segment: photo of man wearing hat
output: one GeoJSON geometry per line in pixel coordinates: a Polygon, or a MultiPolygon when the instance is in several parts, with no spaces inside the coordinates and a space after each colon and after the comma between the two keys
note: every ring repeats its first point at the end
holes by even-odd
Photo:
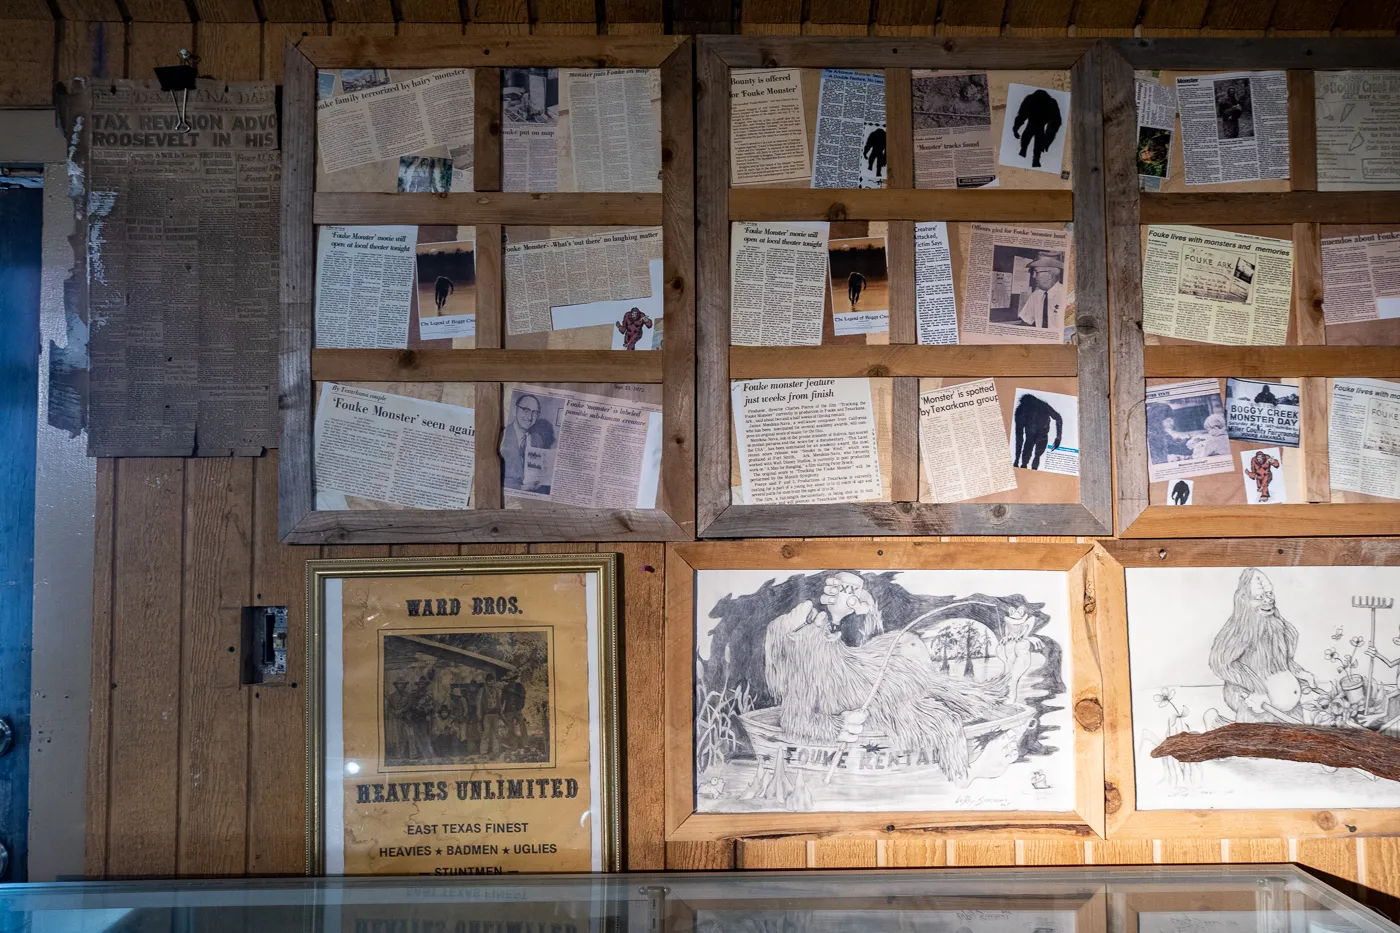
{"type": "Polygon", "coordinates": [[[1051,326],[1050,321],[1062,318],[1066,300],[1066,293],[1064,283],[1064,263],[1059,254],[1043,254],[1028,265],[1030,291],[1013,297],[1018,303],[1016,310],[1020,322],[1024,325],[1044,329],[1051,326]]]}

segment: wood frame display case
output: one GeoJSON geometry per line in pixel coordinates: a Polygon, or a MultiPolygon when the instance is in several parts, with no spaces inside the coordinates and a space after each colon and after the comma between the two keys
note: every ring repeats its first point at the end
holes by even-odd
{"type": "Polygon", "coordinates": [[[1087,40],[1051,39],[708,37],[698,38],[698,273],[703,284],[698,322],[698,532],[702,537],[912,535],[1109,534],[1112,526],[1105,256],[1106,242],[1102,163],[1100,45],[1087,40]],[[731,505],[731,378],[894,377],[892,502],[812,505],[731,505]],[[918,400],[920,377],[1078,377],[1080,450],[1079,503],[919,503],[918,400]],[[730,222],[766,220],[888,220],[891,297],[889,346],[730,347],[730,222]],[[1074,221],[1077,345],[920,346],[916,344],[913,225],[915,220],[1034,222],[1074,221]],[[911,70],[916,69],[1070,69],[1072,86],[1073,190],[914,190],[911,70]],[[730,187],[730,68],[879,68],[885,71],[889,186],[879,190],[730,187]]]}
{"type": "Polygon", "coordinates": [[[1328,456],[1328,377],[1400,377],[1400,346],[1326,346],[1322,301],[1320,224],[1400,223],[1400,191],[1318,192],[1313,71],[1395,68],[1400,46],[1394,39],[1134,39],[1107,42],[1103,67],[1105,178],[1108,204],[1109,288],[1113,367],[1112,396],[1118,534],[1125,537],[1170,537],[1389,534],[1400,526],[1400,503],[1330,503],[1328,456]],[[1300,377],[1301,443],[1307,502],[1264,506],[1177,506],[1149,505],[1145,378],[1225,377],[1300,377]],[[1137,144],[1134,69],[1211,71],[1288,70],[1290,192],[1140,193],[1135,160],[1137,144]],[[1143,345],[1140,225],[1165,223],[1238,225],[1285,224],[1292,225],[1294,272],[1292,307],[1300,346],[1143,345]]]}
{"type": "Polygon", "coordinates": [[[1106,821],[1109,838],[1220,838],[1378,835],[1400,833],[1400,809],[1137,810],[1137,802],[1125,567],[1204,567],[1391,566],[1400,566],[1400,539],[1300,539],[1246,538],[1196,541],[1143,539],[1102,541],[1095,548],[1093,576],[1098,612],[1098,643],[1104,679],[1106,821]]]}
{"type": "Polygon", "coordinates": [[[694,537],[693,43],[688,37],[423,37],[307,37],[286,46],[283,124],[281,407],[284,424],[279,473],[279,532],[284,543],[337,543],[684,540],[694,537]],[[475,509],[315,511],[312,455],[315,381],[473,382],[477,455],[474,482],[475,509]],[[502,429],[501,382],[522,378],[538,382],[624,382],[662,384],[663,443],[657,509],[503,509],[501,463],[494,450],[502,429]],[[407,224],[475,224],[479,233],[476,349],[313,349],[317,226],[328,224],[407,224]],[[665,335],[663,349],[644,351],[503,349],[504,325],[502,230],[504,224],[661,225],[663,232],[665,335]],[[501,193],[501,67],[647,68],[660,70],[662,193],[501,193]],[[347,67],[418,68],[474,67],[475,71],[475,192],[450,194],[316,193],[316,70],[347,67]]]}
{"type": "Polygon", "coordinates": [[[851,541],[816,539],[786,541],[767,539],[737,542],[713,541],[668,546],[666,565],[665,692],[665,832],[667,842],[689,842],[771,835],[850,833],[876,834],[915,830],[955,833],[1006,829],[1037,834],[1098,838],[1104,834],[1103,747],[1100,661],[1095,639],[1095,604],[1088,586],[1094,547],[1091,543],[1029,544],[979,542],[946,543],[922,540],[851,541]],[[701,813],[696,810],[695,749],[695,570],[755,569],[784,571],[824,570],[845,567],[864,570],[943,569],[1045,570],[1064,572],[1067,578],[1071,672],[1064,699],[1074,720],[1075,806],[1074,811],[788,812],[701,813]]]}

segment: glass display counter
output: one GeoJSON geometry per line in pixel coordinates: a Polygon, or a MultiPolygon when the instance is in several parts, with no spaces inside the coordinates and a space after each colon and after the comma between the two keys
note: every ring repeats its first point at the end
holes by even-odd
{"type": "Polygon", "coordinates": [[[1201,867],[939,870],[462,877],[435,879],[307,879],[150,882],[98,882],[0,886],[0,931],[35,933],[190,933],[242,931],[277,933],[663,933],[877,933],[881,931],[965,933],[1392,933],[1400,927],[1291,864],[1201,867]]]}

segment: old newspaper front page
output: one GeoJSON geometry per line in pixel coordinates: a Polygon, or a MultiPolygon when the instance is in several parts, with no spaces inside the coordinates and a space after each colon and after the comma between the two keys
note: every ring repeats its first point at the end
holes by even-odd
{"type": "MultiPolygon", "coordinates": [[[[659,478],[662,418],[660,405],[608,395],[569,391],[552,385],[511,385],[504,398],[505,423],[498,449],[503,465],[504,495],[509,498],[532,499],[580,507],[613,509],[654,508],[659,478]]],[[[636,386],[618,385],[615,390],[640,389],[636,386]]]]}
{"type": "Polygon", "coordinates": [[[475,451],[474,413],[472,409],[335,383],[322,383],[314,426],[313,465],[317,509],[347,509],[346,495],[416,509],[469,509],[473,487],[475,451]]]}
{"type": "Polygon", "coordinates": [[[507,244],[504,249],[505,311],[508,332],[512,335],[550,331],[554,327],[553,307],[608,301],[649,297],[652,293],[650,261],[662,259],[662,231],[657,227],[507,244]]]}
{"type": "Polygon", "coordinates": [[[1016,488],[1017,484],[1011,462],[1007,456],[1007,436],[994,379],[985,379],[922,393],[920,399],[919,444],[927,482],[926,501],[941,503],[958,502],[1016,488]]]}
{"type": "Polygon", "coordinates": [[[886,144],[884,86],[884,74],[869,74],[839,69],[822,69],[811,188],[879,188],[885,186],[886,144]]]}
{"type": "Polygon", "coordinates": [[[575,190],[582,192],[595,191],[660,192],[660,127],[653,105],[660,100],[660,72],[655,69],[584,69],[561,71],[568,97],[570,139],[575,190]]]}
{"type": "Polygon", "coordinates": [[[975,188],[993,185],[997,180],[992,134],[992,108],[987,74],[983,72],[948,72],[914,71],[912,79],[914,166],[916,188],[975,188]]]}
{"type": "Polygon", "coordinates": [[[86,86],[88,160],[79,181],[87,221],[86,268],[91,334],[88,451],[91,456],[257,455],[279,443],[277,353],[280,310],[277,277],[281,162],[274,86],[203,80],[188,96],[189,132],[180,132],[170,98],[154,83],[103,79],[86,86]]]}
{"type": "Polygon", "coordinates": [[[763,346],[820,345],[827,288],[827,265],[829,222],[731,223],[731,312],[730,341],[732,345],[763,346]]]}
{"type": "Polygon", "coordinates": [[[731,115],[730,140],[731,185],[793,182],[807,184],[811,176],[810,155],[802,95],[801,69],[731,69],[731,115]]]}
{"type": "Polygon", "coordinates": [[[878,458],[876,426],[869,378],[737,380],[731,384],[733,414],[744,504],[810,504],[880,500],[883,494],[878,458]]]}
{"type": "Polygon", "coordinates": [[[1390,498],[1400,498],[1400,383],[1371,379],[1337,379],[1334,383],[1328,430],[1329,471],[1331,488],[1390,498]]]}
{"type": "Polygon", "coordinates": [[[1000,225],[973,224],[964,284],[964,312],[961,324],[962,344],[1025,343],[1063,344],[1067,311],[1072,301],[1065,282],[1071,261],[1071,241],[1069,231],[1000,225]]]}
{"type": "Polygon", "coordinates": [[[505,68],[501,70],[502,92],[502,155],[503,191],[554,192],[558,188],[559,130],[560,97],[558,68],[505,68]]]}
{"type": "Polygon", "coordinates": [[[1400,188],[1400,71],[1349,71],[1345,72],[1315,72],[1315,120],[1317,139],[1317,186],[1319,190],[1371,190],[1400,188]]]}
{"type": "Polygon", "coordinates": [[[1325,324],[1340,324],[1382,319],[1400,318],[1400,231],[1325,238],[1321,242],[1323,277],[1323,309],[1325,324]]]}
{"type": "Polygon", "coordinates": [[[597,574],[546,572],[501,570],[408,576],[348,576],[326,580],[322,632],[325,655],[324,867],[328,875],[469,875],[551,871],[589,872],[603,870],[602,710],[598,652],[603,633],[597,574]]]}
{"type": "Polygon", "coordinates": [[[1286,342],[1293,273],[1293,241],[1240,234],[1193,226],[1151,225],[1148,229],[1142,284],[1144,333],[1225,345],[1282,345],[1286,342]]]}
{"type": "Polygon", "coordinates": [[[416,271],[417,226],[336,227],[323,225],[319,230],[315,296],[316,346],[330,348],[402,348],[407,346],[411,301],[416,271]]]}
{"type": "Polygon", "coordinates": [[[381,84],[324,99],[317,102],[317,144],[324,170],[329,173],[415,153],[438,146],[455,148],[472,144],[474,132],[474,97],[473,68],[459,68],[428,73],[396,82],[381,84]]]}
{"type": "Polygon", "coordinates": [[[952,263],[946,221],[932,221],[915,223],[915,284],[917,343],[927,345],[950,345],[959,343],[955,292],[952,263]]]}
{"type": "Polygon", "coordinates": [[[1176,90],[1181,122],[1186,185],[1289,178],[1289,140],[1287,114],[1287,83],[1284,71],[1259,71],[1176,77],[1176,90]]]}

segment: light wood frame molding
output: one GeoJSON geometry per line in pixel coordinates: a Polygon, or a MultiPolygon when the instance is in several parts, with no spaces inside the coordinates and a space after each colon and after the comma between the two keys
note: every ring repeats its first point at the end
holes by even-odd
{"type": "Polygon", "coordinates": [[[654,541],[692,539],[695,531],[694,386],[694,243],[693,40],[688,37],[307,37],[286,45],[284,54],[280,405],[283,426],[279,473],[279,534],[286,544],[439,542],[654,541]],[[312,461],[315,381],[474,382],[477,449],[472,510],[315,510],[312,461]],[[502,427],[501,382],[523,378],[543,382],[636,382],[662,385],[663,445],[657,509],[504,509],[497,443],[502,427]],[[478,229],[477,350],[314,349],[314,296],[317,224],[475,224],[478,229]],[[660,225],[663,231],[666,337],[661,351],[633,351],[504,349],[502,224],[660,225]],[[662,193],[501,193],[500,68],[520,66],[659,69],[661,74],[661,139],[662,193]],[[475,67],[475,192],[444,195],[316,192],[316,69],[343,67],[420,68],[475,67]]]}
{"type": "Polygon", "coordinates": [[[1098,627],[1097,638],[1104,679],[1106,825],[1109,838],[1224,838],[1393,835],[1400,832],[1400,809],[1137,810],[1136,783],[1125,567],[1203,567],[1400,566],[1400,538],[1241,538],[1211,540],[1143,539],[1102,540],[1095,545],[1093,559],[1098,627]]]}
{"type": "Polygon", "coordinates": [[[825,539],[698,542],[668,546],[666,564],[665,681],[665,831],[667,843],[738,839],[751,836],[885,835],[910,830],[948,834],[1006,831],[1027,834],[1101,839],[1104,833],[1103,752],[1101,675],[1091,571],[1092,543],[1034,544],[897,539],[850,541],[825,539]],[[998,811],[754,813],[696,813],[694,761],[694,571],[721,569],[819,570],[854,567],[861,570],[934,569],[1052,570],[1065,572],[1068,589],[1071,673],[1066,700],[1075,723],[1076,809],[1068,812],[998,811]]]}
{"type": "Polygon", "coordinates": [[[1112,410],[1116,487],[1116,534],[1126,538],[1302,535],[1368,535],[1392,533],[1400,524],[1400,503],[1332,503],[1328,479],[1327,377],[1400,378],[1400,346],[1327,347],[1323,317],[1320,224],[1400,223],[1400,192],[1317,192],[1313,71],[1393,68],[1400,50],[1396,39],[1270,39],[1137,39],[1108,41],[1103,61],[1103,131],[1108,212],[1108,310],[1112,347],[1112,410]],[[1307,502],[1260,506],[1150,506],[1145,408],[1146,378],[1299,377],[1304,426],[1301,447],[1307,502]],[[1136,169],[1135,69],[1230,71],[1287,69],[1291,192],[1139,193],[1136,169]],[[1292,309],[1301,346],[1145,346],[1142,325],[1140,225],[1167,223],[1241,225],[1292,224],[1295,249],[1292,309]]]}
{"type": "Polygon", "coordinates": [[[1106,251],[1100,63],[1103,47],[1096,41],[1073,39],[1015,39],[701,36],[697,41],[698,123],[698,275],[702,284],[697,335],[698,534],[702,537],[790,536],[1111,534],[1112,513],[1106,251]],[[731,379],[793,376],[894,377],[892,501],[819,505],[737,505],[731,503],[731,379]],[[891,220],[891,347],[730,347],[730,225],[732,220],[891,220]],[[1080,465],[1078,503],[926,503],[918,501],[918,376],[1070,376],[1078,377],[1080,465]],[[912,225],[915,220],[1060,221],[1073,219],[1077,306],[1077,346],[916,346],[912,225]],[[914,69],[1069,69],[1073,83],[1073,191],[914,191],[910,69],[914,69]],[[730,188],[730,68],[832,67],[885,70],[889,161],[888,187],[880,190],[730,188]]]}

